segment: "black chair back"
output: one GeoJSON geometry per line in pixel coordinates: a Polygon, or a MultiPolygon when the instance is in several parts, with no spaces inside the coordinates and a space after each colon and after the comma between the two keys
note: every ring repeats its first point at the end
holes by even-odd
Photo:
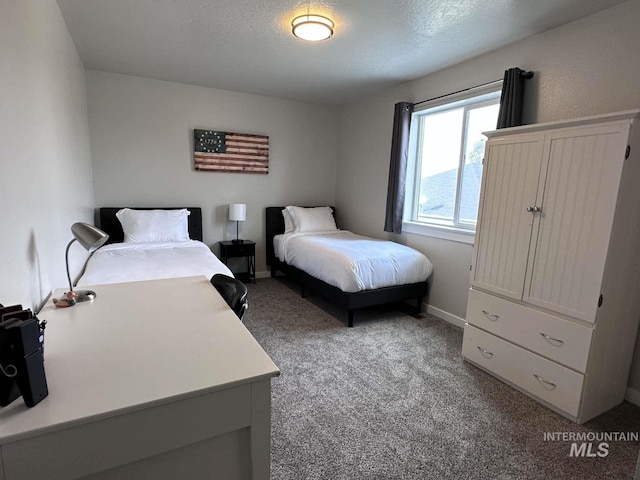
{"type": "Polygon", "coordinates": [[[216,274],[209,280],[241,321],[248,307],[247,297],[248,291],[246,285],[237,279],[223,274],[216,274]]]}

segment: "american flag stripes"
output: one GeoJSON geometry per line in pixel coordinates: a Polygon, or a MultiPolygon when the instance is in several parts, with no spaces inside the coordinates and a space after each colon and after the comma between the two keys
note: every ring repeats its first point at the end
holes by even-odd
{"type": "Polygon", "coordinates": [[[209,171],[268,174],[269,142],[269,137],[264,135],[257,135],[194,129],[194,153],[195,169],[201,171],[209,171]]]}

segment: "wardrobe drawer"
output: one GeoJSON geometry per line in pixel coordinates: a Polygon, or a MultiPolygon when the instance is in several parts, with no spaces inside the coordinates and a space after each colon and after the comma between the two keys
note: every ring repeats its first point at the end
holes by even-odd
{"type": "Polygon", "coordinates": [[[467,324],[465,329],[463,343],[463,355],[469,360],[537,397],[562,410],[574,417],[578,417],[584,376],[578,373],[467,324]]]}
{"type": "Polygon", "coordinates": [[[501,337],[580,372],[586,372],[587,363],[592,333],[592,329],[497,297],[474,290],[470,290],[467,309],[466,319],[468,323],[501,337]]]}

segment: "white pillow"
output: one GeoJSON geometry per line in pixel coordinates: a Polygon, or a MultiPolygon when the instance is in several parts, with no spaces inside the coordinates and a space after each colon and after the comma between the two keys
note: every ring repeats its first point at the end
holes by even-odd
{"type": "Polygon", "coordinates": [[[282,213],[284,218],[284,222],[285,228],[284,233],[292,233],[295,231],[295,227],[293,219],[290,212],[288,210],[284,209],[283,208],[282,213]]]}
{"type": "Polygon", "coordinates": [[[124,242],[136,243],[143,242],[158,242],[185,241],[189,240],[188,225],[188,215],[191,213],[186,209],[164,210],[137,210],[125,208],[118,211],[116,215],[122,226],[124,234],[124,242]]]}
{"type": "Polygon", "coordinates": [[[295,228],[295,232],[300,233],[316,232],[320,231],[337,230],[331,207],[317,207],[307,208],[292,206],[287,206],[286,209],[291,215],[295,228]]]}

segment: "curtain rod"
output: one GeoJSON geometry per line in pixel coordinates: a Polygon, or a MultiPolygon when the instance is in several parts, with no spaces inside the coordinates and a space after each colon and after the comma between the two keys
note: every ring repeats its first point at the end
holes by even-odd
{"type": "MultiPolygon", "coordinates": [[[[414,106],[429,102],[460,93],[476,89],[498,83],[503,81],[503,79],[500,79],[492,81],[486,83],[467,88],[454,92],[442,95],[429,99],[414,103],[413,102],[413,106],[414,106]]],[[[522,72],[521,75],[528,79],[532,78],[535,72],[530,71],[528,72],[522,72]]]]}
{"type": "Polygon", "coordinates": [[[476,89],[498,83],[503,81],[500,79],[496,80],[482,84],[467,88],[453,92],[442,95],[418,102],[413,103],[414,106],[429,102],[460,93],[476,89]]]}

